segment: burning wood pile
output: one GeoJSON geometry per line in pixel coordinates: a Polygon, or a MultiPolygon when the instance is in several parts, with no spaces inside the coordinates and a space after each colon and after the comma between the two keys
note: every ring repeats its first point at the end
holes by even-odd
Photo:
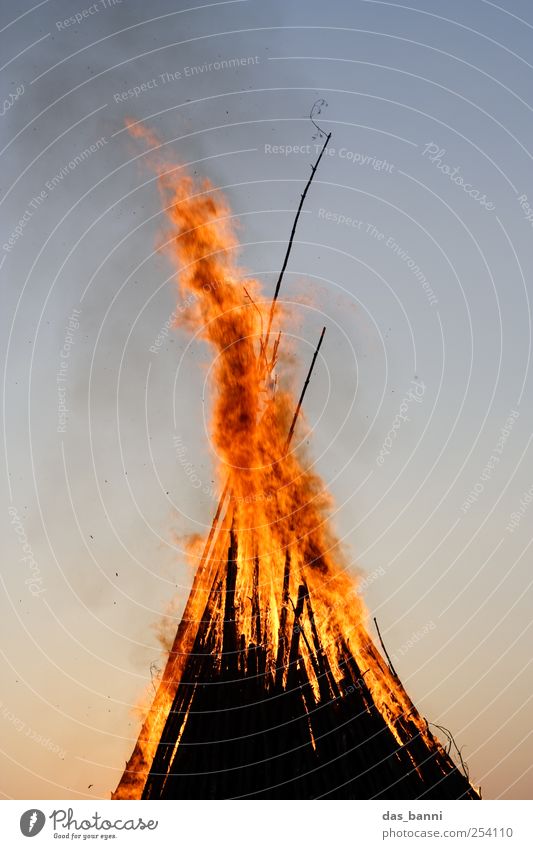
{"type": "Polygon", "coordinates": [[[213,353],[213,399],[210,437],[219,462],[220,502],[195,575],[193,586],[161,680],[132,755],[113,798],[387,798],[408,799],[478,798],[465,775],[459,770],[414,707],[397,676],[375,647],[365,627],[366,614],[327,518],[332,501],[293,438],[304,432],[299,409],[323,338],[322,334],[298,403],[286,367],[279,381],[274,377],[276,366],[287,359],[283,331],[291,316],[278,297],[300,210],[321,157],[316,162],[303,194],[273,301],[263,300],[259,282],[246,277],[236,264],[236,241],[228,205],[207,181],[197,186],[184,169],[158,157],[159,142],[150,132],[134,124],[129,132],[150,145],[171,233],[171,256],[176,268],[181,296],[190,306],[183,323],[209,345],[213,353]]]}

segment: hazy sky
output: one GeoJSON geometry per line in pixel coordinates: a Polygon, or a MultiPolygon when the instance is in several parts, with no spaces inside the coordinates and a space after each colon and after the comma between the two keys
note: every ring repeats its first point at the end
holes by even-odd
{"type": "Polygon", "coordinates": [[[165,1],[16,2],[2,5],[1,247],[3,394],[2,580],[0,725],[3,755],[1,792],[14,798],[105,798],[118,781],[139,727],[132,710],[150,681],[150,664],[162,658],[154,627],[172,602],[178,618],[192,577],[181,548],[184,535],[203,532],[214,511],[212,460],[204,433],[206,349],[167,325],[177,301],[171,266],[155,248],[162,221],[157,186],[124,128],[125,117],[146,121],[167,144],[168,154],[223,187],[240,222],[241,264],[272,292],[296,207],[315,154],[309,111],[317,97],[328,101],[321,123],[334,134],[305,206],[283,295],[296,301],[298,352],[307,363],[323,322],[328,330],[306,403],[313,455],[336,500],[335,525],[357,573],[367,574],[365,596],[409,694],[428,720],[452,728],[476,783],[487,797],[531,797],[531,582],[533,498],[530,280],[533,276],[532,85],[533,12],[527,0],[413,0],[413,6],[378,0],[239,0],[198,4],[165,1]],[[187,475],[178,443],[196,472],[187,475]]]}

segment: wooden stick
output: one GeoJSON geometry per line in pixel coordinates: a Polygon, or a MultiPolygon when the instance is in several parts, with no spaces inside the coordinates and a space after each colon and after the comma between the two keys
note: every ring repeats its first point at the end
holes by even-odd
{"type": "Polygon", "coordinates": [[[311,169],[311,174],[303,192],[300,201],[294,221],[287,249],[282,267],[277,282],[270,310],[265,340],[265,351],[268,345],[268,342],[276,305],[283,277],[287,266],[293,243],[298,222],[303,206],[305,199],[323,155],[331,137],[331,131],[326,137],[325,141],[317,160],[311,169]]]}
{"type": "Polygon", "coordinates": [[[388,662],[390,670],[396,679],[399,677],[396,672],[393,665],[383,641],[379,627],[376,619],[374,616],[374,621],[377,631],[380,642],[388,662]]]}
{"type": "Polygon", "coordinates": [[[319,351],[327,328],[324,326],[317,346],[315,350],[309,370],[303,387],[300,396],[297,407],[294,414],[287,438],[286,445],[286,451],[291,441],[297,420],[303,401],[319,351]]]}

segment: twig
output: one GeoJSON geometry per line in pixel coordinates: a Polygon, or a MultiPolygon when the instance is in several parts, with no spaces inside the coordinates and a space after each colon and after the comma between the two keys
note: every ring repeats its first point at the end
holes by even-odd
{"type": "Polygon", "coordinates": [[[306,379],[301,392],[300,396],[293,418],[288,434],[285,449],[286,451],[292,439],[296,423],[312,373],[325,333],[327,327],[324,326],[317,346],[314,353],[306,379]]]}
{"type": "Polygon", "coordinates": [[[318,124],[315,120],[315,116],[322,114],[322,109],[328,106],[328,105],[325,99],[321,98],[316,101],[311,109],[309,117],[316,129],[318,133],[312,138],[316,139],[324,137],[326,133],[318,124]]]}
{"type": "MultiPolygon", "coordinates": [[[[303,206],[305,199],[323,155],[331,136],[331,131],[326,137],[320,153],[315,163],[311,168],[311,174],[303,192],[300,201],[294,221],[287,249],[282,267],[277,282],[270,310],[265,340],[265,349],[267,347],[274,314],[279,293],[284,274],[287,266],[293,243],[298,222],[303,206]]],[[[316,127],[317,126],[312,117],[311,119],[316,127]]]]}
{"type": "Polygon", "coordinates": [[[154,672],[156,680],[160,681],[161,677],[162,670],[157,661],[152,661],[150,665],[151,684],[154,689],[154,693],[157,693],[157,689],[154,683],[154,672]]]}
{"type": "Polygon", "coordinates": [[[399,678],[399,677],[395,670],[382,638],[380,630],[378,624],[377,620],[374,616],[374,621],[377,631],[380,642],[383,650],[387,659],[391,673],[393,674],[395,678],[399,678]]]}
{"type": "Polygon", "coordinates": [[[444,726],[426,721],[427,726],[432,725],[444,734],[445,734],[448,739],[450,749],[451,750],[452,744],[458,756],[464,775],[469,782],[469,768],[462,756],[462,752],[457,745],[457,744],[451,731],[444,726]]]}

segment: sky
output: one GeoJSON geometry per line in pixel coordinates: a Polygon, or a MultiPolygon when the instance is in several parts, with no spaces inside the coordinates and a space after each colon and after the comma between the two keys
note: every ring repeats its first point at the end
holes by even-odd
{"type": "Polygon", "coordinates": [[[126,134],[125,119],[143,122],[157,133],[169,156],[223,190],[239,223],[240,265],[272,292],[300,195],[317,152],[309,112],[316,99],[326,100],[320,123],[333,136],[305,204],[282,294],[293,306],[297,374],[303,376],[323,324],[327,333],[305,403],[310,455],[335,499],[333,524],[403,683],[424,717],[451,730],[486,798],[530,798],[533,788],[531,722],[531,532],[533,509],[530,281],[533,277],[532,88],[532,10],[526,0],[385,2],[381,0],[176,2],[172,1],[4,3],[0,15],[2,58],[0,252],[3,425],[2,429],[0,678],[1,792],[5,798],[106,798],[118,782],[139,730],[138,701],[149,698],[153,665],[164,661],[157,631],[173,635],[193,577],[183,549],[187,534],[204,533],[216,508],[215,477],[206,424],[208,351],[182,329],[168,327],[178,306],[172,266],[158,248],[163,216],[157,189],[141,148],[126,134]]]}

